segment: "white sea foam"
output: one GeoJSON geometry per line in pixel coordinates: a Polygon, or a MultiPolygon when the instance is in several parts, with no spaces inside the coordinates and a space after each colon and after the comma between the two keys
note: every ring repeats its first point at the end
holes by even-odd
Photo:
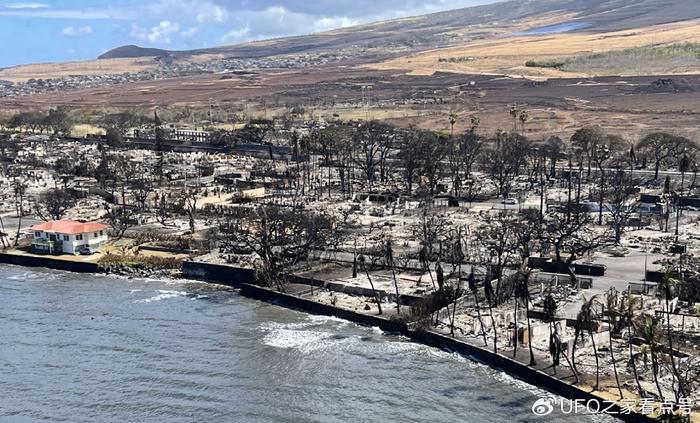
{"type": "Polygon", "coordinates": [[[552,396],[551,393],[543,389],[537,387],[520,379],[513,377],[506,373],[502,371],[493,370],[495,378],[503,383],[517,388],[520,390],[529,392],[534,395],[539,397],[552,396]]]}
{"type": "Polygon", "coordinates": [[[333,348],[347,348],[362,341],[361,337],[356,335],[344,336],[338,336],[334,331],[319,329],[318,327],[331,322],[337,327],[344,327],[350,324],[348,321],[334,317],[310,315],[304,321],[284,323],[270,322],[261,324],[260,328],[267,333],[262,341],[266,345],[283,349],[294,349],[306,354],[321,350],[327,350],[333,348]]]}
{"type": "Polygon", "coordinates": [[[163,283],[167,285],[195,285],[210,286],[211,284],[200,280],[186,279],[174,278],[165,276],[158,278],[147,278],[146,281],[151,282],[159,282],[163,283]]]}
{"type": "Polygon", "coordinates": [[[383,335],[384,333],[379,327],[375,326],[374,325],[371,329],[374,334],[383,335]]]}
{"type": "Polygon", "coordinates": [[[173,298],[184,296],[188,295],[188,293],[183,291],[179,291],[159,290],[159,294],[155,296],[149,298],[137,300],[136,299],[135,303],[147,303],[173,298]]]}
{"type": "Polygon", "coordinates": [[[477,363],[476,363],[469,358],[459,353],[442,350],[429,347],[426,347],[429,355],[442,360],[446,360],[458,362],[467,365],[467,367],[474,368],[481,366],[477,363]]]}
{"type": "Polygon", "coordinates": [[[282,349],[296,349],[304,353],[309,353],[317,350],[321,348],[324,341],[330,337],[329,333],[314,331],[301,331],[289,329],[278,329],[270,332],[265,336],[263,342],[266,345],[282,349]]]}
{"type": "Polygon", "coordinates": [[[315,325],[328,323],[330,322],[337,323],[339,327],[345,327],[352,323],[347,320],[331,316],[314,315],[310,315],[306,318],[309,322],[315,325]]]}
{"type": "Polygon", "coordinates": [[[270,322],[261,323],[260,327],[263,331],[270,332],[281,329],[300,329],[309,328],[313,324],[307,321],[307,322],[284,323],[270,322]]]}
{"type": "Polygon", "coordinates": [[[47,276],[45,275],[33,272],[23,272],[18,274],[6,277],[6,279],[14,281],[31,280],[43,279],[47,276]]]}

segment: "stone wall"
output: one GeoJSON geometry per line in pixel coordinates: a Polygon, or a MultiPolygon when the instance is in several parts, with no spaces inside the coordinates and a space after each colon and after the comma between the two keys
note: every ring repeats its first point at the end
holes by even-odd
{"type": "Polygon", "coordinates": [[[68,271],[79,273],[100,273],[102,270],[99,265],[95,263],[64,260],[47,257],[41,257],[11,254],[7,253],[0,253],[0,263],[25,266],[30,267],[40,267],[59,270],[68,271]]]}

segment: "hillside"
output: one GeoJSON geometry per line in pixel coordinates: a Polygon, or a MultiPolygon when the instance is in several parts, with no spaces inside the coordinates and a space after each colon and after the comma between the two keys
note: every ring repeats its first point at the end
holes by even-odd
{"type": "Polygon", "coordinates": [[[169,51],[139,48],[135,46],[118,47],[102,56],[110,58],[144,56],[160,56],[166,54],[181,58],[201,54],[214,54],[235,57],[265,57],[275,55],[348,49],[356,47],[391,50],[421,50],[451,46],[476,39],[481,39],[505,33],[509,30],[526,31],[542,22],[542,26],[566,23],[580,23],[579,30],[597,33],[618,31],[700,18],[700,2],[692,0],[513,0],[493,4],[461,9],[421,16],[368,24],[321,33],[191,51],[169,51]]]}
{"type": "Polygon", "coordinates": [[[172,56],[171,52],[165,50],[153,48],[145,48],[134,45],[128,45],[113,49],[103,54],[98,57],[99,60],[122,58],[151,57],[172,56]]]}
{"type": "Polygon", "coordinates": [[[198,50],[175,51],[126,45],[107,52],[94,61],[19,66],[0,70],[0,80],[21,83],[29,80],[74,76],[118,75],[127,72],[154,71],[165,64],[187,65],[225,59],[250,60],[307,54],[316,55],[337,54],[350,59],[350,65],[424,75],[440,72],[512,75],[539,78],[626,74],[644,75],[670,73],[693,73],[697,71],[697,57],[692,57],[691,48],[686,56],[675,55],[667,64],[657,50],[639,55],[632,49],[664,47],[680,43],[700,42],[700,33],[697,29],[700,12],[700,2],[693,0],[513,0],[481,6],[375,23],[302,36],[281,38],[198,50]],[[609,66],[605,53],[625,50],[634,53],[631,58],[616,54],[609,66]],[[558,68],[524,66],[528,63],[550,62],[567,64],[558,68]]]}
{"type": "Polygon", "coordinates": [[[549,78],[630,75],[689,74],[698,73],[697,45],[700,41],[699,20],[691,20],[631,29],[605,32],[582,31],[533,35],[514,33],[474,40],[450,47],[424,51],[393,58],[366,66],[373,69],[402,71],[414,74],[427,75],[437,72],[453,72],[467,74],[494,74],[533,78],[549,78]]]}

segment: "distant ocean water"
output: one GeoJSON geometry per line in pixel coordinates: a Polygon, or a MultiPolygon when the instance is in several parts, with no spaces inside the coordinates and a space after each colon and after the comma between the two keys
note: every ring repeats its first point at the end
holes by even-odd
{"type": "Polygon", "coordinates": [[[0,422],[439,422],[600,421],[596,416],[551,416],[536,419],[531,410],[532,403],[545,392],[468,359],[338,319],[314,316],[246,299],[233,292],[215,290],[205,284],[84,275],[0,265],[0,422]]]}
{"type": "Polygon", "coordinates": [[[569,32],[588,28],[592,26],[591,24],[582,22],[565,22],[567,23],[562,23],[530,29],[525,31],[515,33],[512,35],[542,35],[560,33],[569,32]]]}

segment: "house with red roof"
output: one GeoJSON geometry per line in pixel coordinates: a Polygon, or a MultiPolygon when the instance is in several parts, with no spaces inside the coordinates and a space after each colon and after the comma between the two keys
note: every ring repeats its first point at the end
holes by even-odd
{"type": "Polygon", "coordinates": [[[56,221],[50,221],[36,225],[31,228],[34,234],[32,244],[32,248],[35,252],[45,254],[79,254],[83,251],[90,249],[94,250],[103,246],[108,242],[107,225],[97,222],[81,222],[69,220],[58,220],[56,221]]]}

